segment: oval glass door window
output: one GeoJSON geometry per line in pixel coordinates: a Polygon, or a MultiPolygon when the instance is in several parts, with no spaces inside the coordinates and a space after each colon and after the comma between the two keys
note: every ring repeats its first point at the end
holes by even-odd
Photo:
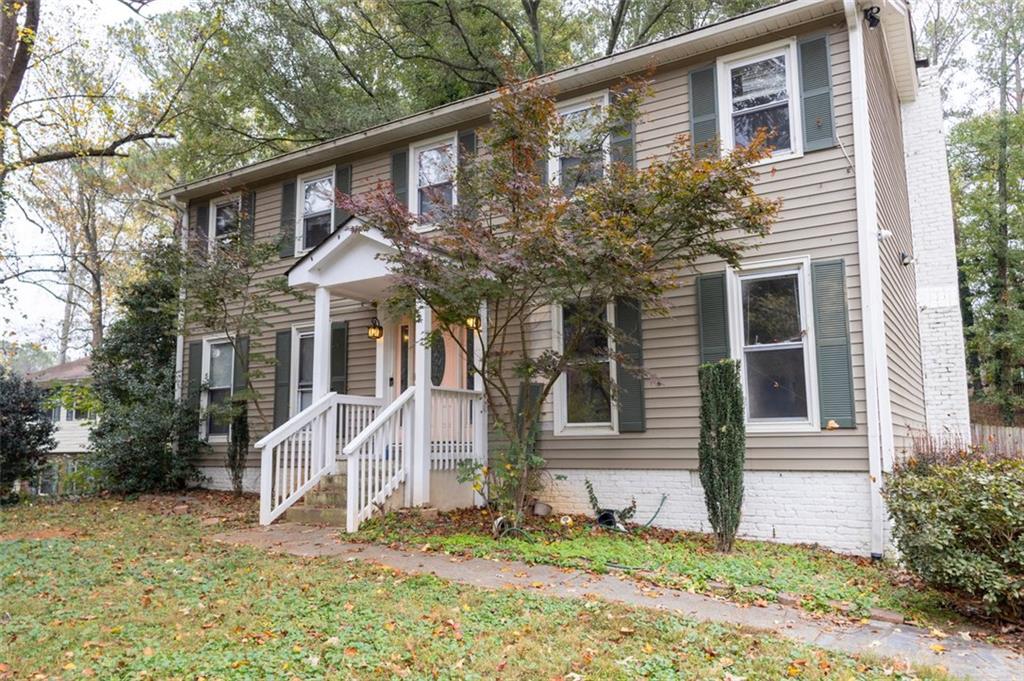
{"type": "Polygon", "coordinates": [[[431,347],[431,381],[433,385],[438,386],[442,383],[445,371],[446,361],[445,345],[442,341],[431,347]]]}

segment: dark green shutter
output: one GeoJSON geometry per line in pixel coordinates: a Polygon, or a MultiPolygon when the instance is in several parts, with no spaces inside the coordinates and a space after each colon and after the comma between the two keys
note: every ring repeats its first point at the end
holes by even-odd
{"type": "Polygon", "coordinates": [[[256,191],[250,191],[243,193],[241,201],[241,225],[242,229],[241,234],[244,239],[253,240],[255,232],[256,191]]]}
{"type": "Polygon", "coordinates": [[[247,378],[249,362],[249,336],[237,336],[234,346],[234,367],[232,393],[237,394],[247,389],[247,378]]]}
{"type": "MultiPolygon", "coordinates": [[[[646,431],[645,418],[644,378],[621,366],[617,366],[616,377],[618,392],[618,418],[619,432],[642,432],[646,431]]],[[[631,340],[620,343],[617,349],[633,367],[643,368],[642,327],[642,311],[637,300],[620,299],[615,302],[615,325],[622,334],[631,340]]]]}
{"type": "Polygon", "coordinates": [[[348,321],[333,322],[331,326],[330,371],[330,390],[340,394],[345,394],[347,389],[348,333],[348,321]]]}
{"type": "MultiPolygon", "coordinates": [[[[336,192],[348,196],[352,193],[352,164],[344,164],[336,166],[335,173],[335,186],[336,192]]],[[[343,224],[353,215],[348,211],[336,206],[335,211],[334,229],[338,229],[343,224]]]]}
{"type": "MultiPolygon", "coordinates": [[[[618,123],[610,136],[610,155],[612,163],[622,163],[635,168],[635,126],[633,121],[618,123]]],[[[612,99],[616,98],[621,93],[613,92],[612,99]]]]}
{"type": "Polygon", "coordinates": [[[468,158],[476,154],[477,139],[475,130],[470,129],[458,132],[458,157],[461,161],[464,155],[468,158]]]}
{"type": "Polygon", "coordinates": [[[209,248],[208,240],[209,238],[209,206],[208,202],[204,202],[197,207],[196,214],[196,221],[192,230],[193,240],[195,251],[202,254],[207,252],[209,248]]]}
{"type": "Polygon", "coordinates": [[[290,329],[276,332],[275,347],[275,357],[273,415],[273,425],[276,429],[290,418],[290,403],[291,355],[292,333],[290,329]]]}
{"type": "MultiPolygon", "coordinates": [[[[475,130],[470,129],[458,132],[458,149],[457,156],[459,175],[457,182],[461,180],[471,159],[476,155],[477,145],[477,138],[475,130]]],[[[468,219],[475,219],[477,214],[477,200],[467,182],[463,182],[456,186],[458,204],[468,219]]]]}
{"type": "Polygon", "coordinates": [[[198,410],[200,401],[199,397],[202,387],[202,373],[203,345],[202,341],[190,342],[188,348],[188,366],[187,379],[184,384],[182,394],[190,409],[198,410]]]}
{"type": "Polygon", "coordinates": [[[695,156],[700,157],[715,156],[718,152],[718,113],[716,83],[716,70],[714,65],[692,71],[689,75],[690,118],[691,138],[695,156]]]}
{"type": "Polygon", "coordinates": [[[844,261],[840,260],[812,262],[812,283],[814,311],[816,354],[821,425],[825,428],[830,420],[845,428],[855,427],[853,377],[846,294],[844,261]]]}
{"type": "Polygon", "coordinates": [[[282,183],[279,249],[279,257],[293,257],[295,250],[296,220],[296,181],[282,183]]]}
{"type": "MultiPolygon", "coordinates": [[[[533,382],[520,384],[515,417],[515,421],[517,425],[517,429],[522,428],[527,400],[538,410],[542,409],[538,403],[542,389],[542,385],[533,382]]],[[[533,426],[529,435],[535,444],[540,428],[540,418],[538,414],[534,420],[533,426]]]]}
{"type": "Polygon", "coordinates": [[[831,147],[835,145],[834,122],[832,103],[829,48],[827,35],[804,40],[799,42],[799,57],[803,123],[804,133],[804,151],[812,151],[831,147]]]}
{"type": "Polygon", "coordinates": [[[392,153],[391,160],[391,177],[395,196],[402,205],[408,206],[409,196],[409,190],[408,149],[402,149],[392,153]]]}
{"type": "Polygon", "coordinates": [[[697,277],[698,319],[701,363],[714,362],[729,358],[730,354],[728,319],[728,308],[725,272],[711,274],[697,277]]]}

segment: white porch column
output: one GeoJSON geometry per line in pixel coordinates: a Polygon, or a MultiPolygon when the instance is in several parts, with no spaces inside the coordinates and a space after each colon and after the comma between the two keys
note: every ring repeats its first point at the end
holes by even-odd
{"type": "MultiPolygon", "coordinates": [[[[474,388],[481,393],[478,402],[478,406],[474,414],[474,452],[478,462],[487,465],[489,456],[488,423],[488,410],[485,396],[486,388],[481,374],[477,373],[474,380],[474,388]]],[[[479,314],[481,323],[477,338],[473,348],[474,350],[473,364],[477,367],[481,367],[484,354],[485,345],[488,341],[488,328],[487,305],[485,301],[480,307],[479,314]]],[[[474,495],[474,502],[477,507],[482,507],[485,502],[484,496],[477,491],[474,495]]],[[[471,329],[468,333],[475,333],[471,329]]]]}
{"type": "Polygon", "coordinates": [[[430,347],[424,341],[431,330],[432,324],[431,310],[423,301],[417,301],[417,318],[415,322],[413,338],[414,348],[414,383],[415,391],[412,472],[412,504],[417,507],[428,503],[430,496],[430,476],[431,458],[430,454],[431,430],[431,388],[430,375],[431,353],[430,347]]]}
{"type": "Polygon", "coordinates": [[[319,287],[315,290],[314,305],[314,354],[312,396],[314,401],[330,392],[330,347],[331,343],[330,292],[325,288],[319,287]]]}

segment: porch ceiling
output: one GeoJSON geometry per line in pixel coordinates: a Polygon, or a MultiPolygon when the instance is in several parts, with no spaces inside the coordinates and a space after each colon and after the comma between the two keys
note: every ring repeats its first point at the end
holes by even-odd
{"type": "Polygon", "coordinates": [[[357,219],[353,219],[304,256],[287,273],[289,285],[304,290],[326,288],[333,294],[352,299],[369,302],[380,299],[394,279],[394,275],[387,264],[380,256],[395,251],[389,241],[376,229],[352,229],[361,226],[357,219]]]}

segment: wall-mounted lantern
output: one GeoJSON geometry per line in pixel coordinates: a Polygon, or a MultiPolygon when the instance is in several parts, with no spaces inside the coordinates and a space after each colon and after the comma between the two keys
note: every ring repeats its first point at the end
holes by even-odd
{"type": "Polygon", "coordinates": [[[378,317],[373,317],[367,330],[367,335],[370,339],[377,340],[383,338],[384,330],[380,323],[378,317]]]}

